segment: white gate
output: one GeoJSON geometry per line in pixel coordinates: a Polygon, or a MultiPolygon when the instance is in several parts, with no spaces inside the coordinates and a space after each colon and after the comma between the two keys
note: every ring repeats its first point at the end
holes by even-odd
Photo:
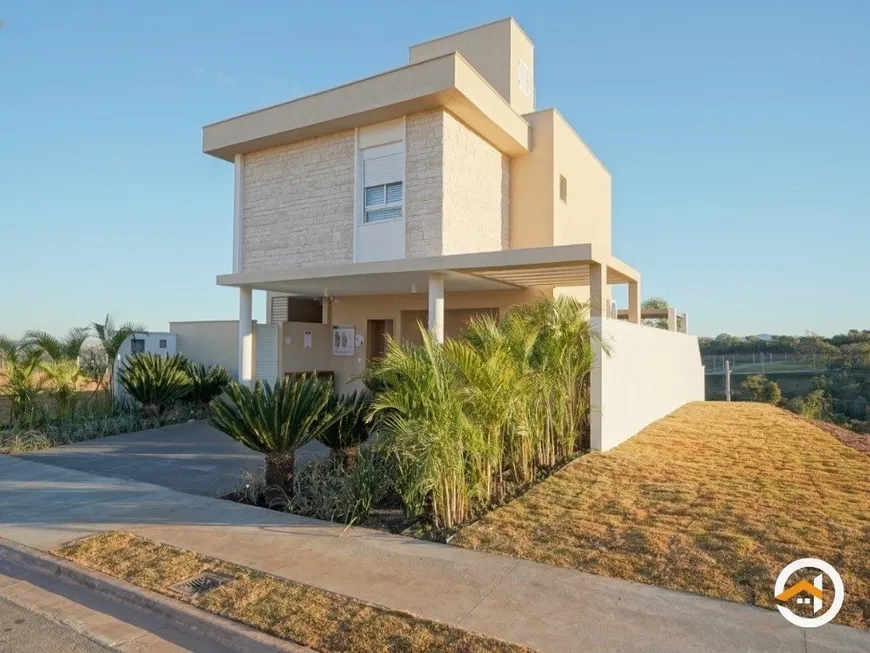
{"type": "Polygon", "coordinates": [[[255,378],[267,381],[271,384],[278,379],[278,324],[257,324],[256,329],[256,355],[255,378]]]}

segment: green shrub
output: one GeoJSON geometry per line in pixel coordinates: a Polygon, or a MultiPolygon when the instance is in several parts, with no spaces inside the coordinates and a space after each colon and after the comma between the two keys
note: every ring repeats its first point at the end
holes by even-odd
{"type": "Polygon", "coordinates": [[[226,390],[232,380],[227,370],[223,367],[218,365],[210,367],[185,360],[184,369],[189,377],[189,384],[187,393],[183,399],[193,404],[195,408],[202,409],[226,390]]]}
{"type": "Polygon", "coordinates": [[[752,375],[743,380],[740,386],[741,392],[751,401],[776,405],[782,400],[782,393],[778,384],[763,375],[752,375]]]}
{"type": "Polygon", "coordinates": [[[273,386],[266,382],[257,381],[253,389],[232,382],[226,391],[227,398],[217,399],[210,404],[209,424],[251,449],[266,455],[265,480],[270,504],[293,495],[295,453],[298,448],[324,435],[343,415],[343,409],[331,403],[332,381],[314,376],[302,377],[280,379],[273,386]]]}
{"type": "Polygon", "coordinates": [[[395,486],[409,516],[426,516],[436,528],[453,528],[467,519],[474,507],[503,499],[508,485],[531,483],[538,472],[572,456],[587,443],[590,405],[588,378],[594,359],[594,335],[588,319],[588,307],[569,298],[549,299],[511,309],[500,322],[488,317],[473,320],[462,337],[435,344],[424,330],[422,347],[389,340],[386,355],[374,364],[368,384],[378,389],[372,409],[380,419],[379,446],[395,464],[395,486]]]}
{"type": "Polygon", "coordinates": [[[119,382],[126,392],[141,405],[145,414],[161,415],[169,408],[186,397],[190,388],[190,378],[185,369],[185,358],[179,355],[167,356],[145,352],[130,355],[123,363],[119,373],[119,382]]]}
{"type": "Polygon", "coordinates": [[[337,466],[330,460],[311,462],[301,467],[294,477],[294,488],[286,508],[290,512],[319,519],[354,524],[364,523],[372,509],[390,492],[390,472],[387,462],[370,448],[364,448],[359,454],[356,464],[350,473],[337,466]]]}
{"type": "Polygon", "coordinates": [[[370,434],[370,426],[367,422],[367,415],[371,405],[371,396],[366,392],[354,391],[354,392],[331,398],[330,410],[342,412],[342,416],[336,421],[320,436],[319,440],[330,449],[331,456],[335,464],[341,469],[348,471],[353,469],[361,446],[368,438],[370,434]]]}

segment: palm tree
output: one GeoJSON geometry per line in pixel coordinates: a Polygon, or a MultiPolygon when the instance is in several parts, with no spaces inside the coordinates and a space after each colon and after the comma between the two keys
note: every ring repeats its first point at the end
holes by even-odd
{"type": "Polygon", "coordinates": [[[62,416],[68,416],[72,409],[79,378],[81,374],[79,358],[82,352],[82,348],[89,335],[88,328],[74,327],[62,338],[58,338],[44,331],[33,330],[26,332],[24,339],[25,345],[40,355],[40,369],[51,388],[51,394],[55,401],[62,416]]]}
{"type": "Polygon", "coordinates": [[[22,342],[0,335],[0,383],[4,393],[9,397],[12,404],[10,414],[11,421],[19,420],[26,417],[33,407],[33,402],[40,390],[42,382],[42,378],[38,373],[41,360],[38,352],[25,346],[22,342]]]}
{"type": "Polygon", "coordinates": [[[147,335],[147,328],[143,323],[133,322],[126,322],[117,327],[111,315],[107,314],[103,323],[94,322],[91,326],[95,335],[99,340],[106,355],[109,376],[108,381],[108,388],[109,396],[113,397],[114,391],[115,365],[120,348],[128,337],[139,334],[147,335]]]}
{"type": "Polygon", "coordinates": [[[344,414],[345,408],[336,405],[330,406],[332,382],[328,379],[305,375],[293,379],[284,378],[271,385],[267,382],[257,381],[253,389],[233,382],[226,391],[227,398],[221,398],[210,403],[210,424],[252,450],[265,454],[266,501],[273,504],[292,496],[295,453],[298,448],[323,436],[344,414]]]}
{"type": "Polygon", "coordinates": [[[371,431],[367,418],[372,399],[370,394],[366,392],[356,391],[330,399],[330,410],[341,409],[342,417],[331,425],[329,429],[319,437],[320,442],[327,446],[330,450],[333,461],[339,468],[345,471],[351,471],[355,466],[360,447],[369,437],[371,431]]]}
{"type": "Polygon", "coordinates": [[[436,526],[450,528],[466,520],[475,492],[469,481],[466,464],[470,458],[479,459],[478,447],[481,440],[467,414],[461,389],[462,379],[445,352],[445,346],[434,341],[426,330],[422,329],[423,345],[417,346],[388,339],[386,356],[373,363],[372,378],[380,390],[373,399],[372,412],[379,418],[383,433],[381,445],[396,465],[395,485],[409,516],[419,516],[427,512],[436,526]]]}

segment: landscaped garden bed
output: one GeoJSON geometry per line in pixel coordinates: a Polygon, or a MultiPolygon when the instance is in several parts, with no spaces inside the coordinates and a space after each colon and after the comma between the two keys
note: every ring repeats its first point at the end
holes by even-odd
{"type": "Polygon", "coordinates": [[[380,653],[385,652],[418,653],[533,653],[528,648],[399,611],[375,605],[231,563],[125,533],[111,532],[88,537],[60,547],[53,554],[75,563],[247,625],[272,635],[327,653],[380,653]],[[205,573],[213,576],[218,582],[183,584],[205,573]]]}
{"type": "Polygon", "coordinates": [[[121,364],[118,380],[124,396],[115,396],[115,363],[121,346],[126,339],[145,330],[143,325],[127,324],[117,327],[107,315],[106,321],[84,328],[74,328],[62,339],[40,331],[30,331],[18,341],[0,335],[0,453],[19,453],[206,418],[208,403],[225,389],[230,380],[227,371],[218,366],[210,369],[192,363],[182,355],[164,356],[142,353],[130,356],[121,364]]]}
{"type": "Polygon", "coordinates": [[[253,389],[233,383],[211,406],[210,424],[266,457],[263,478],[247,482],[228,498],[317,518],[446,540],[465,524],[515,496],[588,449],[589,381],[595,336],[588,320],[587,307],[571,299],[549,299],[509,310],[499,321],[487,315],[472,320],[460,337],[437,344],[424,332],[422,346],[390,341],[384,357],[372,363],[364,380],[367,390],[338,396],[330,381],[315,376],[279,380],[274,385],[258,382],[253,389]],[[315,439],[329,447],[330,459],[296,468],[295,451],[315,439]]]}

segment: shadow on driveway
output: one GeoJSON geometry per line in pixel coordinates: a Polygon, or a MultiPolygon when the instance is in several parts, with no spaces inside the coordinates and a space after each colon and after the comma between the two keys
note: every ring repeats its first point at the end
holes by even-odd
{"type": "MultiPolygon", "coordinates": [[[[207,496],[219,496],[227,493],[243,482],[246,474],[260,474],[263,467],[263,455],[248,449],[204,422],[189,422],[156,429],[107,437],[18,455],[17,458],[108,477],[149,483],[186,493],[207,496]]],[[[300,449],[297,455],[298,464],[326,456],[326,448],[315,441],[300,449]]]]}

